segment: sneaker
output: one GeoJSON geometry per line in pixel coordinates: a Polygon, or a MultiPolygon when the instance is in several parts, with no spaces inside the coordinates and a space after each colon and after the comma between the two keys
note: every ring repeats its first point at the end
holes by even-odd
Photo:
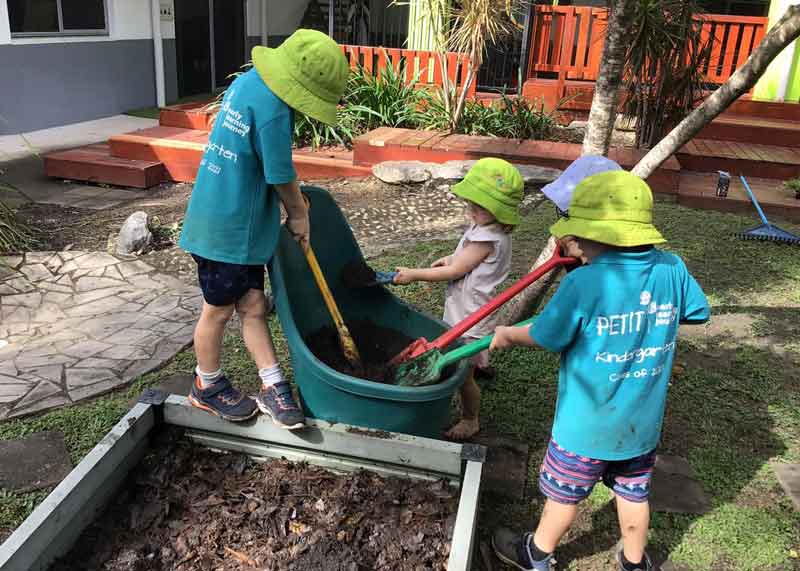
{"type": "Polygon", "coordinates": [[[237,422],[246,420],[253,417],[257,412],[257,406],[250,397],[245,396],[231,385],[230,381],[223,375],[210,386],[203,388],[198,377],[195,378],[189,397],[189,402],[196,407],[221,417],[226,420],[237,422]]]}
{"type": "Polygon", "coordinates": [[[492,536],[492,546],[497,557],[506,564],[523,571],[554,571],[556,562],[552,555],[542,560],[534,560],[531,553],[530,546],[532,539],[532,533],[518,535],[505,528],[500,528],[492,536]]]}
{"type": "MultiPolygon", "coordinates": [[[[642,562],[639,566],[635,567],[633,571],[653,571],[653,566],[650,558],[645,551],[642,562]]],[[[621,540],[617,547],[617,553],[616,558],[618,566],[618,571],[627,571],[623,563],[623,548],[621,540]]]]}
{"type": "Polygon", "coordinates": [[[305,416],[295,401],[292,391],[291,386],[287,380],[268,387],[262,387],[255,398],[258,408],[265,414],[269,415],[275,424],[283,428],[292,430],[300,428],[305,425],[305,416]]]}

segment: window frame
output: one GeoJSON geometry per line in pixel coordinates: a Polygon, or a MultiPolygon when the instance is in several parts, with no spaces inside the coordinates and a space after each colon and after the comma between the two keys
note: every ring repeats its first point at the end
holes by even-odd
{"type": "MultiPolygon", "coordinates": [[[[56,0],[59,30],[47,32],[11,32],[11,39],[22,38],[32,38],[86,36],[109,36],[109,0],[103,0],[104,24],[104,29],[71,29],[65,30],[63,24],[62,0],[56,0]]],[[[11,23],[10,5],[8,10],[9,26],[10,29],[11,23]]]]}

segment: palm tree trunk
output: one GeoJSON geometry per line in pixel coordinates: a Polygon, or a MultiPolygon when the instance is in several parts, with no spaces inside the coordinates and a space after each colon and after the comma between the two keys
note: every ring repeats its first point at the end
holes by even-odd
{"type": "Polygon", "coordinates": [[[800,37],[800,5],[794,5],[789,7],[784,15],[768,33],[743,66],[737,70],[730,78],[680,123],[649,152],[641,160],[631,172],[643,179],[647,178],[664,162],[690,140],[737,99],[751,89],[766,71],[769,65],[777,55],[793,41],[800,37]]]}
{"type": "Polygon", "coordinates": [[[618,95],[622,79],[626,50],[626,32],[630,23],[635,0],[615,0],[611,5],[611,12],[599,70],[585,136],[582,154],[607,155],[617,114],[618,95]]]}

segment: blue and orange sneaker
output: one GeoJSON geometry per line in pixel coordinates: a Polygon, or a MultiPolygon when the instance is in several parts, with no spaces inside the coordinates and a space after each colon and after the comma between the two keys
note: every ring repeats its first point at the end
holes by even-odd
{"type": "Polygon", "coordinates": [[[492,545],[496,555],[500,560],[516,569],[524,571],[550,571],[555,569],[555,559],[550,555],[540,560],[534,560],[530,547],[532,539],[532,533],[516,534],[507,528],[500,528],[493,534],[492,545]]]}
{"type": "Polygon", "coordinates": [[[207,388],[203,388],[198,377],[196,376],[188,399],[190,403],[196,407],[216,415],[228,421],[239,422],[252,418],[257,412],[257,407],[253,399],[244,395],[238,390],[234,388],[223,374],[219,379],[207,388]]]}
{"type": "Polygon", "coordinates": [[[305,416],[296,402],[293,395],[290,383],[286,380],[269,387],[262,387],[255,398],[258,408],[264,413],[270,416],[274,423],[283,428],[291,430],[302,428],[305,424],[305,416]]]}

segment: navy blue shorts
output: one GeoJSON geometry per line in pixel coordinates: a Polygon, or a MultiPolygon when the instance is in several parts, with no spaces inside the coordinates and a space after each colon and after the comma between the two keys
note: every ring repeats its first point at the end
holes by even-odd
{"type": "Polygon", "coordinates": [[[265,273],[265,265],[244,265],[213,261],[191,254],[197,264],[199,284],[206,302],[213,306],[227,306],[235,304],[251,289],[264,291],[265,273]]]}

